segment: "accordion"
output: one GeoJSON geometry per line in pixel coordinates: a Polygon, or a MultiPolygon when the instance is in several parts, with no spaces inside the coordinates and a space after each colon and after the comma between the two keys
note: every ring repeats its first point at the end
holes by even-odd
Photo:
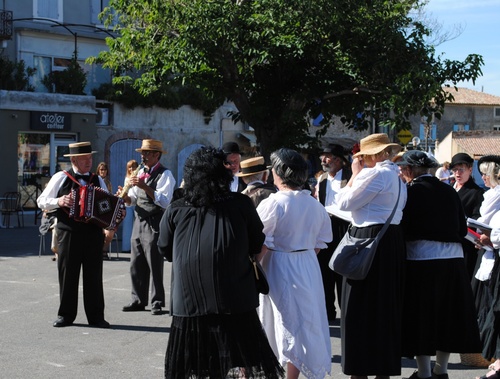
{"type": "Polygon", "coordinates": [[[106,229],[114,229],[123,220],[125,213],[125,205],[123,199],[113,195],[101,188],[93,185],[86,185],[72,190],[72,195],[74,199],[73,206],[70,208],[69,217],[80,222],[89,222],[106,229]]]}

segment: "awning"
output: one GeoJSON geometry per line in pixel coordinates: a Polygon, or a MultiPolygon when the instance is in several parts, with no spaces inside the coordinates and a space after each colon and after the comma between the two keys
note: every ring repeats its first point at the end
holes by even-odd
{"type": "Polygon", "coordinates": [[[251,148],[252,147],[255,147],[257,144],[257,138],[255,135],[255,134],[240,132],[242,133],[238,133],[237,136],[239,138],[243,138],[247,139],[250,143],[251,148]]]}

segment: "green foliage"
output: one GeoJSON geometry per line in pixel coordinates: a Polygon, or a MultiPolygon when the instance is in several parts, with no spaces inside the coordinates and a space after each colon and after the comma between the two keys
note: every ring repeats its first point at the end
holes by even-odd
{"type": "Polygon", "coordinates": [[[76,57],[73,56],[68,67],[62,71],[52,71],[42,79],[42,83],[50,93],[56,93],[76,95],[85,95],[84,90],[87,83],[87,78],[86,74],[77,61],[76,57]]]}
{"type": "Polygon", "coordinates": [[[22,60],[18,62],[11,62],[8,58],[0,56],[0,89],[4,90],[19,91],[34,91],[34,87],[29,84],[29,78],[33,76],[35,71],[34,69],[25,66],[25,62],[22,60]]]}
{"type": "Polygon", "coordinates": [[[138,88],[126,83],[117,83],[113,84],[104,84],[92,91],[92,95],[98,99],[118,102],[130,109],[137,107],[147,107],[156,106],[169,109],[177,109],[184,105],[190,105],[195,109],[202,110],[207,122],[208,122],[215,111],[223,102],[224,98],[208,98],[201,89],[186,85],[178,86],[174,86],[164,83],[156,90],[147,94],[142,93],[138,88]]]}
{"type": "Polygon", "coordinates": [[[413,114],[441,112],[446,94],[441,88],[444,83],[456,84],[460,80],[475,80],[481,73],[482,57],[475,55],[468,56],[465,62],[447,61],[435,56],[434,48],[425,43],[431,31],[410,16],[412,11],[422,5],[423,0],[315,0],[174,0],[162,1],[140,0],[110,0],[118,23],[119,38],[107,40],[110,50],[99,55],[98,60],[118,73],[140,73],[139,77],[123,74],[116,82],[131,81],[145,96],[161,89],[166,82],[176,87],[187,83],[204,92],[207,99],[226,98],[234,102],[239,112],[238,118],[247,122],[254,128],[264,154],[279,146],[293,146],[307,141],[308,119],[322,112],[326,128],[333,115],[343,116],[346,126],[360,130],[366,129],[372,119],[395,128],[409,128],[408,117],[413,114]]]}

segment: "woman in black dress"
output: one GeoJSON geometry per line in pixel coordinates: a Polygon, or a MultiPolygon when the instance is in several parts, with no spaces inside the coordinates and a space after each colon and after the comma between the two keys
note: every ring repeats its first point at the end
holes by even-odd
{"type": "Polygon", "coordinates": [[[459,197],[452,187],[439,181],[430,171],[440,165],[434,158],[421,151],[413,150],[405,153],[398,164],[408,184],[408,196],[401,223],[404,233],[407,255],[405,293],[405,300],[403,310],[403,357],[416,357],[418,370],[409,379],[448,379],[447,369],[450,353],[474,353],[480,350],[479,334],[472,291],[464,259],[464,254],[461,242],[467,231],[464,211],[459,197]],[[431,358],[436,355],[436,365],[431,369],[431,358]]]}
{"type": "Polygon", "coordinates": [[[165,360],[165,378],[270,378],[282,377],[284,372],[271,349],[256,312],[259,303],[253,268],[249,257],[259,253],[264,241],[263,226],[252,202],[249,197],[230,191],[231,172],[224,167],[224,152],[210,148],[201,148],[193,153],[186,161],[184,169],[184,190],[183,197],[171,203],[162,218],[158,246],[167,259],[172,262],[171,305],[172,323],[165,360]]]}

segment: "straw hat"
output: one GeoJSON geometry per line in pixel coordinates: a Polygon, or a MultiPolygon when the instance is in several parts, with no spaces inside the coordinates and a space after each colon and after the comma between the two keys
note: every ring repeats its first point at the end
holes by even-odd
{"type": "Polygon", "coordinates": [[[163,151],[162,141],[151,139],[144,139],[143,141],[142,139],[142,144],[141,148],[135,149],[137,152],[148,151],[156,151],[164,153],[167,153],[167,151],[163,151]]]}
{"type": "Polygon", "coordinates": [[[267,171],[267,166],[266,168],[264,158],[261,156],[250,158],[245,160],[240,163],[241,171],[234,175],[240,177],[244,177],[248,176],[267,171]]]}
{"type": "Polygon", "coordinates": [[[391,147],[394,154],[402,150],[402,146],[395,143],[391,143],[387,134],[383,133],[376,133],[368,136],[360,140],[360,151],[353,155],[353,157],[357,157],[363,155],[374,155],[384,150],[388,147],[391,147]]]}
{"type": "Polygon", "coordinates": [[[76,143],[68,144],[69,148],[69,154],[64,154],[65,157],[79,156],[98,153],[96,152],[98,151],[93,151],[90,142],[80,142],[76,143]]]}

